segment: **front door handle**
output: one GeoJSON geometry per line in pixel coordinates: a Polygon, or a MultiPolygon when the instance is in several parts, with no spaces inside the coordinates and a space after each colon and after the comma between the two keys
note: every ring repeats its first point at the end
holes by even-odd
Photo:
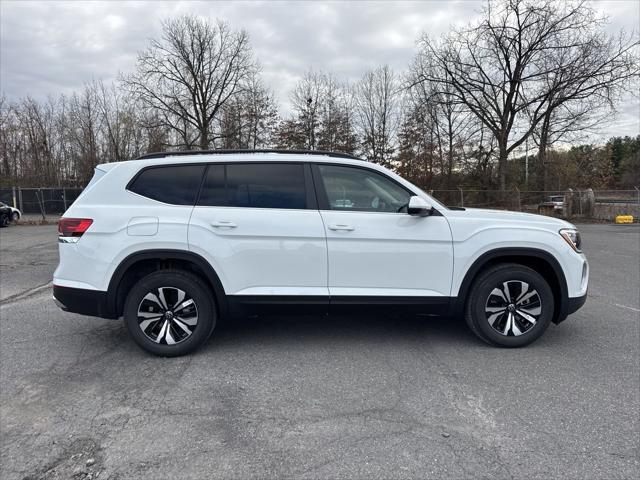
{"type": "Polygon", "coordinates": [[[229,221],[213,221],[212,223],[211,221],[211,226],[217,228],[236,228],[237,224],[234,223],[229,221]]]}
{"type": "Polygon", "coordinates": [[[328,229],[335,231],[352,231],[356,228],[350,225],[339,224],[335,224],[333,225],[329,225],[328,229]]]}

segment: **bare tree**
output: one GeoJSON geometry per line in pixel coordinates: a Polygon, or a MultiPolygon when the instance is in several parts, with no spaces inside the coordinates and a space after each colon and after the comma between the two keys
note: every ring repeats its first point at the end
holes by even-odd
{"type": "Polygon", "coordinates": [[[176,131],[184,148],[191,148],[196,144],[202,149],[207,149],[211,145],[214,121],[224,105],[243,88],[243,84],[257,68],[252,53],[246,31],[233,31],[229,25],[221,21],[214,22],[195,16],[183,16],[163,22],[161,38],[152,40],[148,49],[138,55],[136,72],[123,78],[125,84],[143,105],[155,112],[160,124],[176,131]]]}
{"type": "MultiPolygon", "coordinates": [[[[555,2],[551,0],[508,0],[500,2],[489,2],[480,22],[464,28],[454,30],[438,43],[424,35],[420,42],[420,52],[416,61],[418,82],[429,81],[440,86],[440,92],[449,92],[457,102],[467,107],[495,136],[498,147],[498,162],[500,189],[506,189],[507,157],[528,138],[550,114],[556,102],[551,98],[558,89],[556,84],[566,85],[569,78],[576,77],[576,72],[562,63],[551,70],[547,57],[562,57],[559,48],[572,48],[564,43],[570,33],[587,29],[592,21],[583,2],[555,2]],[[556,81],[549,79],[555,75],[556,81]]],[[[582,83],[587,79],[581,73],[582,83]]],[[[595,84],[601,80],[590,80],[595,84]]]]}
{"type": "Polygon", "coordinates": [[[298,81],[290,95],[294,117],[281,123],[279,135],[281,145],[290,148],[306,148],[312,150],[318,149],[353,153],[356,147],[353,116],[353,97],[350,87],[345,83],[339,81],[330,73],[310,70],[298,81]]]}
{"type": "Polygon", "coordinates": [[[366,72],[355,88],[355,92],[357,115],[357,123],[361,137],[363,154],[368,160],[376,163],[389,164],[395,149],[396,135],[400,120],[399,111],[399,82],[393,71],[386,65],[373,70],[366,72]]]}

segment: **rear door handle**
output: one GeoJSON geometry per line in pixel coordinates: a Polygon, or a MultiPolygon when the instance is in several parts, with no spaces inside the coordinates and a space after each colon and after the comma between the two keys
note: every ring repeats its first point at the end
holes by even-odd
{"type": "Polygon", "coordinates": [[[331,230],[336,231],[352,231],[356,228],[350,225],[339,224],[335,224],[334,225],[330,225],[327,227],[331,230]]]}
{"type": "Polygon", "coordinates": [[[211,226],[217,228],[236,228],[237,226],[238,225],[233,222],[227,221],[213,221],[212,223],[211,221],[211,226]]]}

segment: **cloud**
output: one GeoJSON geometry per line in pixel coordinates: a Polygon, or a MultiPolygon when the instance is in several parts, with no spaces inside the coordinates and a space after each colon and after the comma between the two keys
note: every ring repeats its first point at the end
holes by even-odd
{"type": "MultiPolygon", "coordinates": [[[[37,98],[80,90],[85,82],[95,79],[115,80],[120,72],[128,72],[134,68],[137,52],[145,47],[149,38],[158,36],[162,19],[186,13],[225,19],[235,28],[243,28],[249,33],[255,53],[263,68],[263,76],[287,112],[289,92],[297,80],[310,68],[333,72],[339,78],[354,82],[368,69],[386,63],[399,72],[405,69],[415,54],[415,41],[423,31],[437,37],[453,25],[464,24],[473,19],[483,3],[477,1],[309,2],[244,1],[224,2],[207,2],[111,1],[99,2],[11,1],[0,1],[0,90],[11,99],[30,95],[37,98]]],[[[640,17],[640,2],[610,1],[596,4],[610,16],[613,27],[632,30],[640,17]]],[[[635,112],[627,106],[618,116],[618,128],[632,135],[638,131],[638,103],[635,99],[635,112]]]]}

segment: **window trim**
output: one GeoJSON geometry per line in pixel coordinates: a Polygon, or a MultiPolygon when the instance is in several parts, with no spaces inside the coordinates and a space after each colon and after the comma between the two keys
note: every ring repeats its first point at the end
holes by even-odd
{"type": "MultiPolygon", "coordinates": [[[[324,165],[329,166],[349,168],[364,170],[379,175],[401,188],[412,196],[419,196],[396,180],[381,172],[375,169],[369,168],[365,166],[326,162],[314,162],[312,165],[312,170],[314,182],[316,189],[316,195],[318,200],[319,210],[324,211],[348,213],[381,214],[388,214],[397,215],[401,212],[387,212],[365,211],[353,210],[343,209],[345,210],[332,209],[330,205],[320,170],[319,166],[324,165]]],[[[434,208],[434,213],[437,211],[434,208]]]]}
{"type": "Polygon", "coordinates": [[[237,161],[231,162],[227,161],[202,163],[206,165],[203,179],[198,190],[194,206],[200,208],[229,208],[271,210],[318,210],[318,202],[313,182],[311,169],[308,162],[300,161],[237,161]],[[227,186],[227,165],[267,165],[269,164],[274,165],[300,165],[303,169],[303,174],[305,194],[305,208],[288,208],[256,207],[243,207],[230,204],[229,193],[227,186]],[[199,203],[204,184],[208,175],[209,167],[215,165],[221,165],[224,167],[225,187],[225,194],[227,197],[227,205],[200,205],[199,203]]]}

